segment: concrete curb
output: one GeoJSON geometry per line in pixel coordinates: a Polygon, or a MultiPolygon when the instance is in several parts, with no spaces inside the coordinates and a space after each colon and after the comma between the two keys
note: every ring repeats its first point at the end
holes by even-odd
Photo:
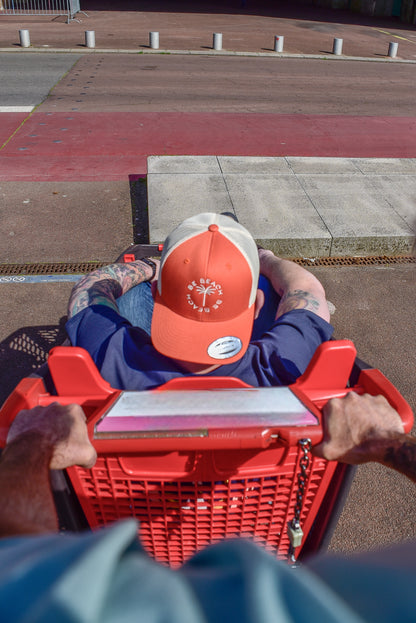
{"type": "Polygon", "coordinates": [[[64,48],[34,47],[33,46],[26,48],[19,47],[13,48],[0,48],[0,53],[53,53],[57,54],[61,53],[82,54],[130,54],[143,55],[148,54],[155,55],[188,55],[213,56],[264,57],[284,59],[307,59],[337,61],[381,62],[387,62],[397,64],[416,64],[416,60],[385,57],[376,58],[370,57],[358,57],[341,55],[323,54],[297,54],[273,52],[249,52],[218,50],[194,50],[146,49],[136,50],[87,48],[83,46],[78,48],[64,48]]]}

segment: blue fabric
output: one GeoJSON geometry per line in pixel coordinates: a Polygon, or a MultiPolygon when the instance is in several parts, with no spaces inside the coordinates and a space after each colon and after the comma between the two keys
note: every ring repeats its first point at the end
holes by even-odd
{"type": "Polygon", "coordinates": [[[154,304],[153,297],[151,293],[151,286],[150,282],[143,282],[129,290],[119,298],[117,300],[117,305],[121,316],[127,319],[132,325],[143,329],[149,336],[151,331],[151,322],[154,304]]]}
{"type": "MultiPolygon", "coordinates": [[[[151,334],[151,322],[154,303],[149,282],[143,282],[128,291],[117,300],[117,305],[121,316],[127,319],[133,326],[141,328],[149,335],[151,334]]],[[[260,275],[259,280],[258,287],[264,292],[265,302],[258,317],[254,322],[251,340],[259,339],[273,324],[280,298],[273,288],[270,282],[264,275],[260,275]]]]}
{"type": "Polygon", "coordinates": [[[201,551],[176,571],[163,567],[149,558],[136,540],[137,526],[134,520],[127,520],[93,533],[8,538],[0,540],[0,620],[9,623],[225,623],[236,621],[243,623],[414,623],[414,587],[416,579],[416,544],[409,543],[392,551],[364,554],[346,559],[326,556],[294,570],[244,539],[225,541],[201,551]]]}
{"type": "MultiPolygon", "coordinates": [[[[93,305],[82,310],[68,321],[66,327],[72,345],[85,348],[91,355],[102,375],[114,388],[134,390],[144,390],[154,388],[173,378],[188,375],[180,364],[158,353],[153,347],[149,335],[143,330],[133,326],[115,311],[104,305],[93,305]]],[[[251,342],[244,356],[236,363],[223,365],[208,374],[212,376],[234,376],[253,386],[277,386],[290,384],[304,372],[317,346],[331,337],[333,330],[331,325],[313,313],[305,310],[294,310],[280,317],[260,339],[251,342]]]]}

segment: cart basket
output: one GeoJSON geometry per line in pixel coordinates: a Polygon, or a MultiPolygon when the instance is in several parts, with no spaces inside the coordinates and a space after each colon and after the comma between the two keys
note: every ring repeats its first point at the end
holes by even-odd
{"type": "Polygon", "coordinates": [[[376,369],[357,367],[356,351],[352,341],[328,341],[319,347],[305,373],[290,387],[253,388],[231,377],[186,377],[173,380],[156,390],[141,392],[115,390],[101,377],[89,354],[81,348],[60,346],[53,348],[47,361],[55,392],[47,391],[42,377],[29,377],[22,380],[0,409],[0,445],[4,448],[10,423],[21,409],[58,402],[62,404],[79,403],[86,413],[89,436],[99,455],[96,464],[91,470],[73,466],[65,471],[69,486],[63,520],[70,529],[82,527],[75,507],[79,507],[89,527],[96,528],[126,517],[135,517],[139,522],[139,537],[146,550],[157,560],[174,567],[180,565],[197,550],[226,538],[245,537],[253,540],[278,557],[294,560],[322,548],[338,514],[351,478],[350,467],[314,457],[309,448],[322,440],[321,410],[329,399],[344,396],[350,391],[384,395],[401,416],[407,432],[412,428],[413,416],[410,407],[394,386],[376,369]]]}

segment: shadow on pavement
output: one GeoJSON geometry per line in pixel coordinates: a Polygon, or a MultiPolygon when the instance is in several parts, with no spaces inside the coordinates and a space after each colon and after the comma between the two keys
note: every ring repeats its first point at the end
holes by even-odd
{"type": "Polygon", "coordinates": [[[132,210],[133,236],[134,244],[148,244],[150,240],[148,203],[147,176],[143,176],[129,175],[129,181],[130,195],[132,210]]]}
{"type": "Polygon", "coordinates": [[[46,362],[49,351],[55,346],[62,344],[66,338],[65,325],[67,318],[62,316],[58,325],[30,326],[19,328],[0,343],[0,368],[2,372],[2,381],[0,387],[0,404],[2,404],[22,378],[30,375],[46,362]]]}
{"type": "MultiPolygon", "coordinates": [[[[121,0],[115,4],[112,0],[84,0],[81,4],[81,10],[86,12],[91,11],[111,12],[136,11],[143,13],[168,13],[219,14],[250,15],[315,22],[337,23],[375,27],[395,23],[402,29],[414,30],[412,25],[401,22],[398,16],[387,17],[366,15],[352,10],[323,7],[305,3],[300,0],[233,0],[202,0],[198,2],[191,0],[149,0],[138,3],[131,0],[121,0]]],[[[313,24],[299,25],[305,28],[314,28],[313,24]]]]}

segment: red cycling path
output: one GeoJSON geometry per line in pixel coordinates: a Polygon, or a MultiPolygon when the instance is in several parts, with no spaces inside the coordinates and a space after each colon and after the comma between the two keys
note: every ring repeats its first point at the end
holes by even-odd
{"type": "Polygon", "coordinates": [[[18,113],[2,113],[0,141],[7,142],[0,152],[1,167],[0,176],[1,181],[92,181],[101,179],[111,181],[126,179],[132,175],[145,175],[147,171],[147,156],[152,155],[203,155],[337,157],[382,158],[416,157],[416,122],[414,118],[402,117],[362,117],[334,115],[291,115],[243,113],[179,113],[175,112],[123,113],[48,113],[36,112],[29,117],[18,113]]]}

